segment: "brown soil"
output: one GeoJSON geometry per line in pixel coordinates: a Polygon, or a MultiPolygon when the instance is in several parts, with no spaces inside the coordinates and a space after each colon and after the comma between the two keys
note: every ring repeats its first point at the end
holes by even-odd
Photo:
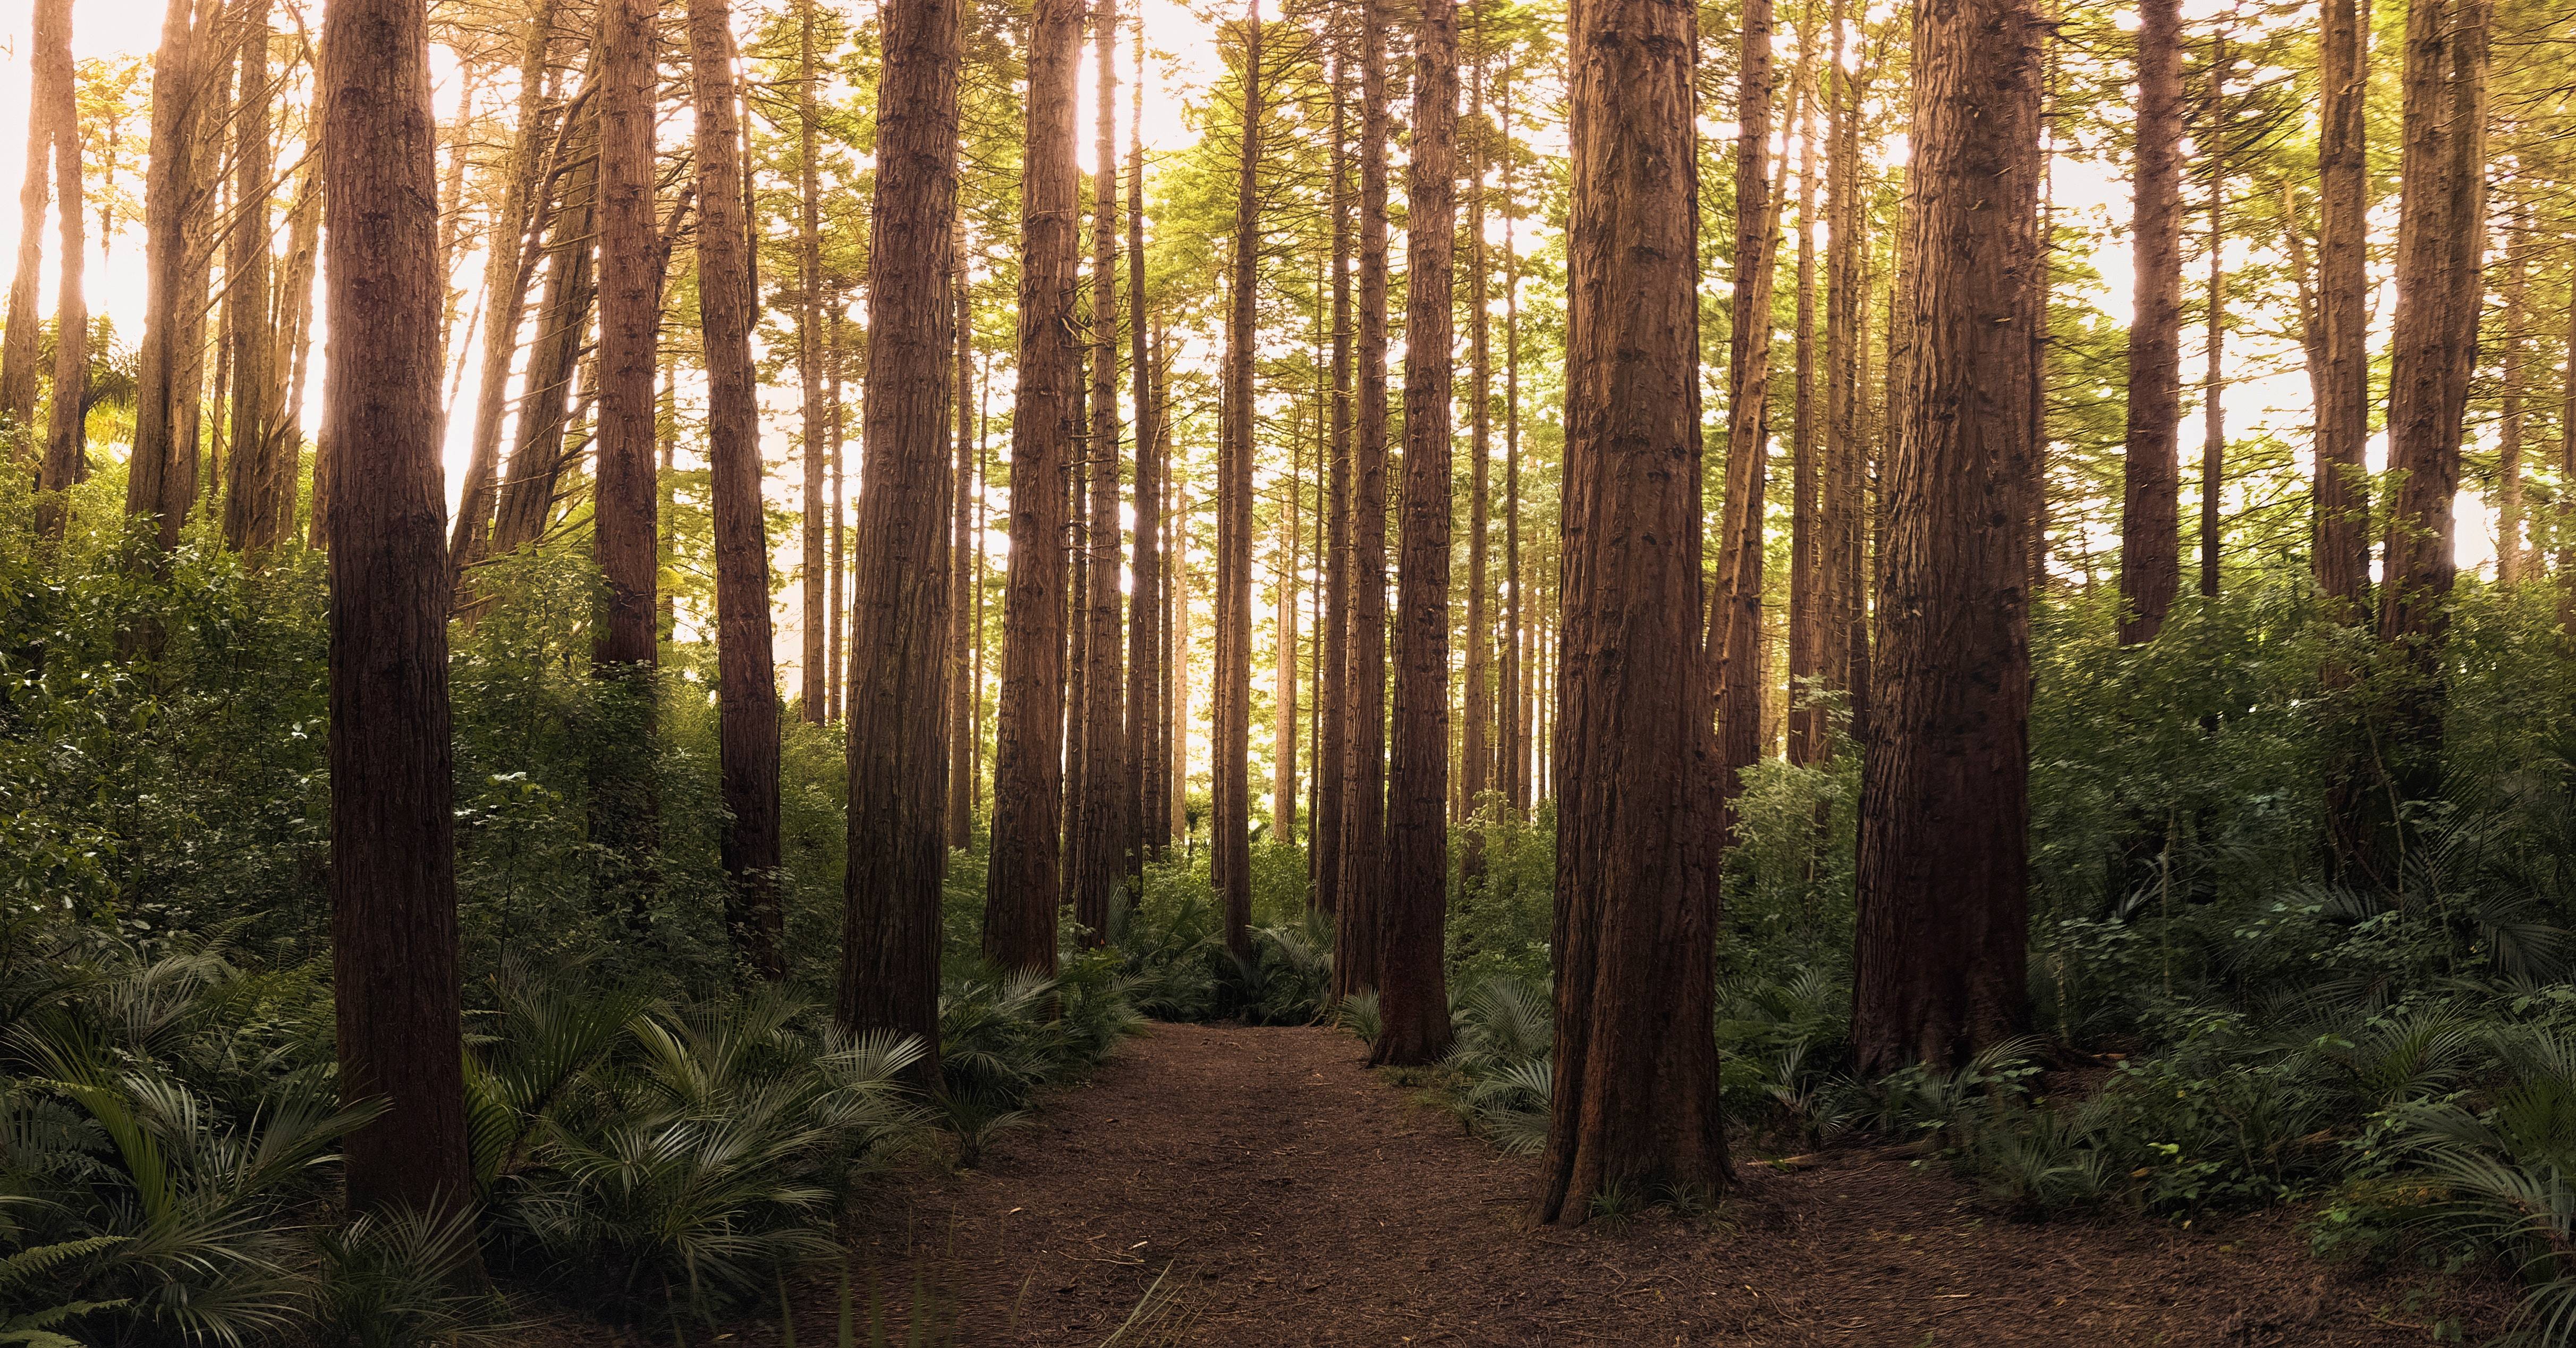
{"type": "MultiPolygon", "coordinates": [[[[1941,1169],[1881,1153],[1847,1153],[1798,1171],[1746,1165],[1744,1186],[1713,1215],[1687,1222],[1660,1213],[1568,1231],[1530,1226],[1535,1161],[1502,1155],[1416,1096],[1363,1069],[1357,1041],[1326,1029],[1166,1025],[1124,1049],[1087,1084],[1052,1097],[1034,1123],[998,1144],[980,1169],[924,1177],[864,1240],[876,1275],[897,1301],[914,1284],[937,1289],[963,1345],[1095,1345],[1110,1337],[1160,1278],[1180,1322],[1121,1342],[1251,1345],[1543,1344],[1914,1345],[2421,1345],[2443,1315],[2492,1324],[2494,1293],[2435,1288],[2420,1275],[2370,1278],[2311,1260],[2291,1214],[2269,1213],[2198,1231],[2152,1221],[2022,1223],[1992,1211],[1941,1169]]],[[[797,1317],[810,1343],[830,1321],[835,1294],[817,1287],[797,1317]]]]}
{"type": "MultiPolygon", "coordinates": [[[[2456,1326],[2473,1343],[2494,1332],[2507,1298],[2495,1285],[2318,1263],[2308,1255],[2296,1214],[2276,1211],[2188,1229],[2155,1220],[2021,1222],[1995,1210],[1940,1166],[1886,1150],[1831,1154],[1794,1169],[1744,1163],[1742,1185],[1712,1214],[1687,1221],[1659,1211],[1568,1231],[1530,1225],[1536,1161],[1503,1155],[1420,1097],[1361,1067],[1362,1045],[1326,1029],[1158,1025],[1079,1086],[1051,1095],[1029,1126],[1006,1135],[975,1170],[926,1165],[887,1184],[875,1224],[857,1239],[857,1343],[870,1343],[867,1287],[881,1295],[885,1342],[1090,1348],[1617,1344],[1788,1348],[1792,1345],[2267,1346],[2419,1345],[2456,1326]],[[910,1338],[910,1303],[924,1290],[937,1302],[927,1339],[910,1338]]],[[[794,1289],[796,1342],[834,1344],[837,1278],[794,1289]]],[[[672,1339],[557,1321],[531,1337],[553,1348],[670,1344],[672,1339]]],[[[767,1348],[785,1341],[772,1316],[685,1343],[767,1348]]]]}

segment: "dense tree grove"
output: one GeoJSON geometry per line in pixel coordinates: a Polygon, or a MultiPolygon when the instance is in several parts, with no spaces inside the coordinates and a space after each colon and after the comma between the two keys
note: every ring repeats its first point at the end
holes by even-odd
{"type": "Polygon", "coordinates": [[[924,1153],[961,1165],[1151,1020],[1346,1027],[1385,1074],[1534,1164],[1535,1219],[1571,1227],[1659,1203],[1686,1219],[1740,1180],[1729,1156],[1809,1156],[1857,1135],[1917,1143],[2020,1213],[2318,1205],[2319,1239],[2517,1280],[2499,1328],[2576,1343],[2576,1246],[2560,1171],[2576,1140],[2576,268],[2576,13],[2550,0],[867,0],[171,0],[153,24],[93,0],[29,0],[0,87],[27,107],[0,392],[0,1344],[508,1341],[527,1296],[679,1331],[789,1305],[797,1271],[833,1267],[924,1153]]]}

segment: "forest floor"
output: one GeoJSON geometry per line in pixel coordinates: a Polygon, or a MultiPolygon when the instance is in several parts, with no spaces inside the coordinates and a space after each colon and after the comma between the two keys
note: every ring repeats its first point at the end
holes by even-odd
{"type": "MultiPolygon", "coordinates": [[[[1006,1134],[974,1169],[929,1168],[888,1191],[901,1196],[859,1240],[862,1285],[882,1287],[895,1342],[904,1342],[902,1305],[927,1288],[959,1345],[1100,1345],[1145,1303],[1153,1320],[1118,1344],[1455,1345],[2397,1345],[2492,1333],[2504,1291],[2407,1267],[2377,1272],[2312,1259],[2295,1211],[2274,1211],[2186,1227],[2153,1220],[2017,1222],[1946,1173],[1890,1150],[1835,1152],[1802,1169],[1742,1163],[1743,1184],[1712,1214],[1688,1221],[1657,1212],[1568,1231],[1529,1222],[1537,1161],[1502,1154],[1426,1101],[1363,1068],[1360,1042],[1328,1029],[1158,1024],[1080,1085],[1049,1097],[1029,1127],[1006,1134]]],[[[822,1281],[796,1295],[801,1340],[830,1344],[839,1291],[822,1281]]],[[[741,1326],[726,1343],[775,1344],[776,1327],[741,1326]]]]}

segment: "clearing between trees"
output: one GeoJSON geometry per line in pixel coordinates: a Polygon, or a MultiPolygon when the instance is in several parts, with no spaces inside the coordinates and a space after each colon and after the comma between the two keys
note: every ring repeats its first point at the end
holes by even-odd
{"type": "MultiPolygon", "coordinates": [[[[2501,1307],[2491,1290],[2410,1270],[2378,1275],[2309,1258],[2291,1212],[2276,1210],[2189,1228],[2131,1217],[2108,1224],[2014,1221],[1933,1164],[1888,1147],[1828,1154],[1797,1168],[1744,1163],[1739,1190],[1708,1216],[1680,1220],[1661,1208],[1568,1230],[1530,1224],[1536,1163],[1462,1134],[1450,1117],[1362,1067],[1366,1046],[1334,1029],[1159,1024],[970,1168],[908,1184],[857,1244],[860,1286],[880,1286],[896,1342],[916,1288],[929,1288],[960,1345],[1084,1345],[1108,1342],[1143,1304],[1151,1321],[1117,1342],[1250,1345],[1537,1344],[2397,1345],[2426,1343],[2448,1319],[2476,1338],[2501,1307]]],[[[803,1340],[829,1342],[840,1292],[829,1280],[795,1295],[803,1340]]],[[[740,1328],[727,1343],[777,1343],[776,1325],[740,1328]]]]}

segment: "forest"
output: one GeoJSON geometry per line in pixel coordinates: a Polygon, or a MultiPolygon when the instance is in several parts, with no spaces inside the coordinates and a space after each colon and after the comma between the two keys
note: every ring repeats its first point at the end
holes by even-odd
{"type": "Polygon", "coordinates": [[[0,352],[0,1348],[843,1345],[2576,1345],[2576,9],[2547,0],[10,0],[0,3],[0,178],[21,182],[0,352]]]}

